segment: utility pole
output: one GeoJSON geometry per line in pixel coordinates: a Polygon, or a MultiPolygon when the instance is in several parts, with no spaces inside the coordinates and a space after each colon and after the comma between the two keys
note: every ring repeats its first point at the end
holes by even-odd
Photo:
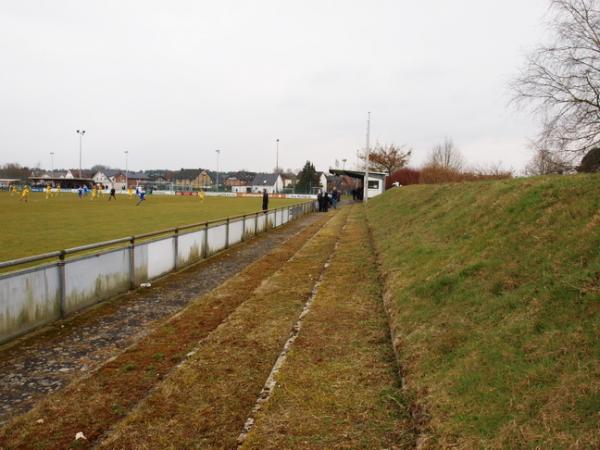
{"type": "MultiPolygon", "coordinates": [[[[276,167],[275,172],[277,176],[279,173],[278,157],[279,149],[279,138],[277,138],[276,141],[276,167]]],[[[278,193],[277,180],[275,183],[275,193],[278,193]]]]}
{"type": "Polygon", "coordinates": [[[365,167],[364,187],[363,196],[363,202],[367,204],[368,198],[368,191],[369,169],[370,143],[370,117],[371,113],[368,111],[367,128],[366,134],[365,167]]]}
{"type": "Polygon", "coordinates": [[[274,171],[278,172],[279,170],[278,158],[279,148],[279,138],[277,138],[276,141],[276,170],[274,171]]]}
{"type": "Polygon", "coordinates": [[[126,189],[128,189],[129,188],[128,183],[128,150],[124,151],[125,156],[126,168],[126,175],[125,173],[126,179],[126,189]]]}
{"type": "Polygon", "coordinates": [[[83,136],[86,132],[86,130],[76,130],[76,131],[79,136],[79,177],[81,180],[82,176],[82,140],[83,136]]]}
{"type": "Polygon", "coordinates": [[[220,152],[221,152],[218,148],[216,151],[215,149],[217,156],[217,162],[216,181],[216,190],[218,193],[219,185],[219,160],[220,152]]]}

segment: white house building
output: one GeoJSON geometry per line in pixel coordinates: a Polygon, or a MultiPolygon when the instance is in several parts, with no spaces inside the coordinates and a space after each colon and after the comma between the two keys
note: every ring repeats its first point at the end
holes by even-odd
{"type": "Polygon", "coordinates": [[[254,178],[252,182],[251,191],[255,193],[262,192],[264,188],[269,193],[275,193],[282,192],[283,188],[283,180],[280,174],[268,173],[258,173],[254,178]]]}

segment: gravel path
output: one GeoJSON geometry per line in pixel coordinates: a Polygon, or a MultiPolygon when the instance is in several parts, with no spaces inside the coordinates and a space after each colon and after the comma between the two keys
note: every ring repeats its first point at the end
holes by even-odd
{"type": "Polygon", "coordinates": [[[0,423],[11,415],[28,410],[39,396],[58,390],[76,377],[92,369],[146,335],[152,322],[169,317],[186,306],[189,302],[210,291],[303,229],[319,219],[320,215],[312,214],[279,229],[265,233],[257,238],[229,250],[187,270],[164,278],[148,289],[134,291],[82,313],[69,320],[57,323],[36,334],[22,338],[0,349],[0,423]]]}

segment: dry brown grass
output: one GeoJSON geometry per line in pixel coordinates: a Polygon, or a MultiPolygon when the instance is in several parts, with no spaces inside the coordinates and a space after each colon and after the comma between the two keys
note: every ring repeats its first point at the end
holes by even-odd
{"type": "MultiPolygon", "coordinates": [[[[171,369],[185,358],[187,353],[229,316],[241,304],[247,300],[264,279],[276,271],[322,226],[324,218],[307,228],[224,284],[219,288],[195,301],[172,319],[155,328],[146,338],[91,374],[43,400],[29,412],[10,421],[0,429],[0,448],[14,449],[88,447],[124,416],[160,382],[171,369]],[[78,431],[83,431],[89,441],[72,441],[78,431]],[[36,423],[40,419],[44,420],[42,424],[36,423]]],[[[79,320],[71,321],[67,326],[75,326],[81,321],[93,320],[96,315],[92,314],[79,320]]]]}
{"type": "Polygon", "coordinates": [[[216,329],[203,340],[195,353],[175,371],[110,432],[105,440],[100,443],[100,448],[130,448],[141,449],[174,448],[233,448],[246,417],[253,405],[290,331],[322,270],[322,266],[331,252],[347,213],[342,210],[289,261],[267,280],[216,329]]]}
{"type": "Polygon", "coordinates": [[[410,448],[414,446],[414,437],[409,412],[402,396],[387,323],[381,300],[381,291],[373,252],[368,237],[362,205],[353,209],[347,226],[342,233],[338,247],[303,325],[283,367],[276,377],[278,384],[272,396],[257,415],[256,424],[249,434],[243,448],[261,449],[386,448],[410,448]]]}

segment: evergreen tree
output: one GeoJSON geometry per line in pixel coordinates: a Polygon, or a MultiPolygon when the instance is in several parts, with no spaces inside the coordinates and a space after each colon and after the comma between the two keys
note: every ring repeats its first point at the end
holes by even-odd
{"type": "Polygon", "coordinates": [[[317,172],[313,164],[308,160],[298,175],[298,181],[296,187],[296,192],[306,193],[310,193],[312,188],[313,187],[317,186],[319,181],[317,172]]]}

